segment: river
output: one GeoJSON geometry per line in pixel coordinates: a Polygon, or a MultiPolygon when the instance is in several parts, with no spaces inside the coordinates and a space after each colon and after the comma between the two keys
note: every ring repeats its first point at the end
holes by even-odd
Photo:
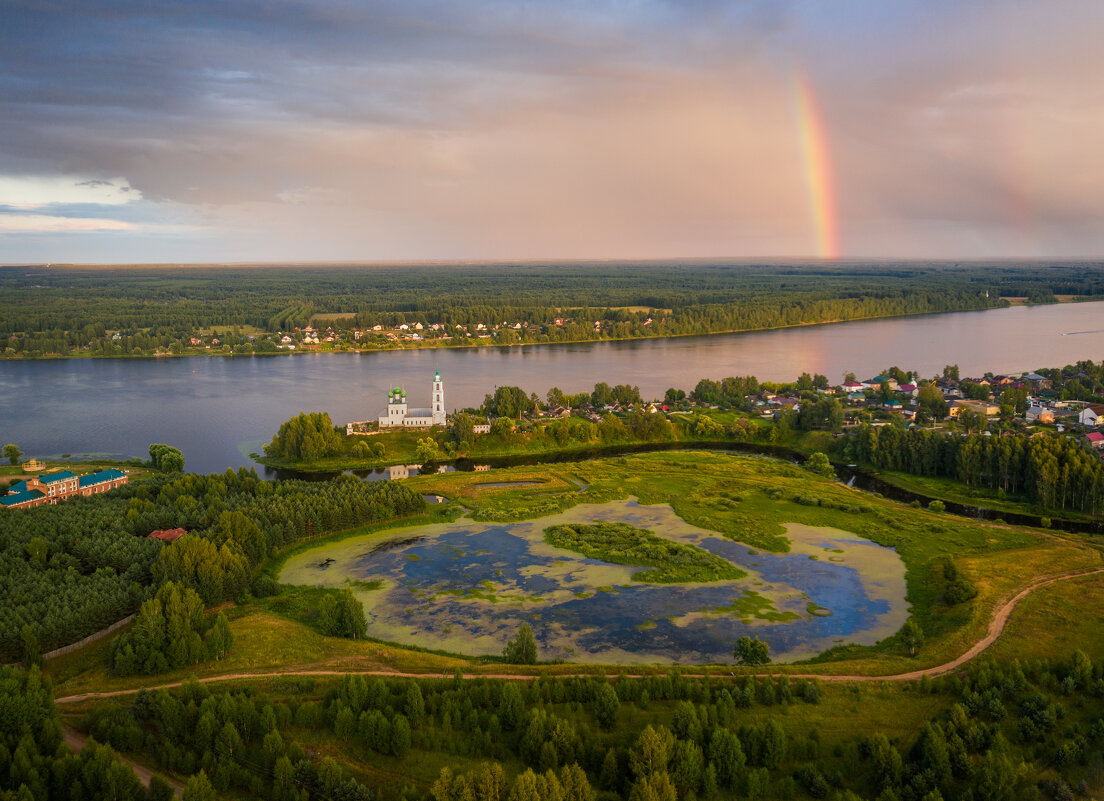
{"type": "Polygon", "coordinates": [[[477,405],[496,385],[513,384],[542,395],[553,385],[569,392],[588,390],[598,382],[638,384],[645,397],[661,396],[668,386],[691,389],[701,377],[756,375],[760,380],[789,381],[802,372],[825,374],[835,384],[850,370],[864,379],[893,364],[928,377],[957,362],[964,376],[988,371],[1012,373],[1104,357],[1104,305],[1098,302],[1003,309],[852,322],[720,336],[502,348],[412,350],[359,354],[299,354],[295,356],[0,362],[0,444],[14,442],[30,457],[49,458],[66,454],[123,457],[146,456],[150,442],[164,442],[183,449],[189,471],[212,472],[250,464],[249,453],[260,449],[285,419],[301,411],[328,411],[336,423],[374,418],[382,411],[389,386],[404,386],[413,406],[428,406],[433,370],[441,370],[447,409],[477,405]]]}

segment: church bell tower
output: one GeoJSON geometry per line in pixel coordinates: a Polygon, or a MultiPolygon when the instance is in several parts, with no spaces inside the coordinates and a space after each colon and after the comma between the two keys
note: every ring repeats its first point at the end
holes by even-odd
{"type": "Polygon", "coordinates": [[[432,391],[432,404],[431,408],[432,422],[435,425],[445,425],[446,421],[446,415],[443,397],[443,387],[440,372],[436,370],[432,391]]]}

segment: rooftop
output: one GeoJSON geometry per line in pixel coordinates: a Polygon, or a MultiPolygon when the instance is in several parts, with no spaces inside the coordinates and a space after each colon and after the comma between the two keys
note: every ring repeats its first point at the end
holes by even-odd
{"type": "Polygon", "coordinates": [[[81,476],[78,483],[79,487],[85,487],[121,478],[125,476],[123,472],[117,469],[111,468],[105,470],[81,476]]]}
{"type": "Polygon", "coordinates": [[[32,500],[44,497],[43,493],[38,490],[25,491],[10,493],[4,496],[0,496],[0,505],[7,506],[12,506],[32,500]]]}

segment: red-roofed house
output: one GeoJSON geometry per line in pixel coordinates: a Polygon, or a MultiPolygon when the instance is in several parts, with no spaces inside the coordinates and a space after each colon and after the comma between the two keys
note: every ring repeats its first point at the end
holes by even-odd
{"type": "Polygon", "coordinates": [[[1089,447],[1098,450],[1104,449],[1104,434],[1097,432],[1091,432],[1085,435],[1085,440],[1089,447]]]}

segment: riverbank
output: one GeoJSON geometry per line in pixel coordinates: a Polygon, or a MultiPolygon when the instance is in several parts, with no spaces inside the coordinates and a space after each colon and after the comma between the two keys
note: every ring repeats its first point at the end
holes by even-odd
{"type": "Polygon", "coordinates": [[[67,470],[73,472],[96,472],[109,468],[124,469],[133,477],[145,474],[150,470],[145,461],[136,458],[124,460],[116,459],[88,458],[84,459],[45,460],[43,470],[24,471],[22,465],[14,465],[6,464],[0,465],[0,486],[29,478],[67,470]]]}
{"type": "MultiPolygon", "coordinates": [[[[130,353],[94,353],[90,351],[79,351],[67,354],[51,353],[29,356],[19,353],[0,352],[0,361],[43,361],[77,359],[109,360],[116,359],[136,360],[149,359],[159,360],[189,357],[265,357],[313,354],[367,354],[427,350],[461,350],[487,348],[516,348],[550,346],[567,346],[608,342],[624,342],[716,337],[725,335],[748,334],[835,325],[843,323],[910,318],[992,310],[1027,304],[996,303],[965,309],[947,309],[913,312],[899,312],[877,315],[865,315],[759,327],[721,329],[699,332],[617,335],[535,341],[509,341],[493,338],[439,339],[407,340],[395,343],[381,343],[374,348],[366,344],[347,346],[342,343],[296,344],[290,347],[280,346],[274,351],[258,351],[250,347],[249,351],[237,352],[229,345],[214,347],[183,347],[178,351],[165,351],[130,353]]],[[[1091,295],[1060,302],[1091,302],[1099,299],[1091,295]]]]}
{"type": "MultiPolygon", "coordinates": [[[[785,442],[771,443],[769,433],[772,423],[755,416],[731,411],[697,410],[692,414],[671,414],[670,433],[657,438],[639,439],[591,440],[561,444],[545,431],[536,429],[543,424],[556,423],[556,419],[537,419],[529,429],[500,436],[493,434],[478,435],[472,447],[434,460],[432,465],[475,464],[532,464],[573,460],[670,448],[709,447],[720,449],[739,450],[746,446],[755,451],[778,452],[793,450],[807,454],[832,446],[832,436],[821,432],[801,432],[789,434],[785,442]],[[748,436],[738,440],[695,434],[694,425],[702,417],[716,421],[719,426],[731,425],[736,418],[746,421],[748,436]]],[[[257,464],[280,471],[302,474],[327,474],[376,470],[419,462],[417,451],[419,439],[440,438],[445,434],[444,426],[431,429],[388,431],[366,435],[343,436],[344,447],[350,451],[360,441],[383,446],[384,457],[358,457],[351,453],[309,460],[297,460],[251,453],[257,464]]]]}

